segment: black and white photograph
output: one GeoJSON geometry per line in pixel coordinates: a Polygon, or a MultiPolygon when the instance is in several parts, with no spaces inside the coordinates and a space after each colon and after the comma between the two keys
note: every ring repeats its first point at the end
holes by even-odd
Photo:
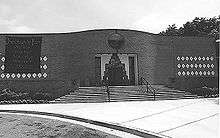
{"type": "Polygon", "coordinates": [[[219,138],[220,126],[219,109],[219,58],[220,36],[220,0],[215,0],[0,0],[0,138],[219,138]]]}

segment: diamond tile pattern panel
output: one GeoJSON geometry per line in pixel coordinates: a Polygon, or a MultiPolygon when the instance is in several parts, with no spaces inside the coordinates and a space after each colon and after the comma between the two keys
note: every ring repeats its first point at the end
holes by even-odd
{"type": "Polygon", "coordinates": [[[215,75],[214,66],[215,68],[214,61],[214,57],[210,56],[211,57],[197,56],[199,57],[195,56],[178,56],[177,55],[176,60],[177,65],[176,63],[177,73],[176,71],[177,76],[183,77],[190,76],[213,76],[215,75]]]}

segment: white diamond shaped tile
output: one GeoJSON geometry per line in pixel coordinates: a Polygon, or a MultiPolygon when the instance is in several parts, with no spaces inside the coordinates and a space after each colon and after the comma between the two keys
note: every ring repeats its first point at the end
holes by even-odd
{"type": "Polygon", "coordinates": [[[193,64],[191,64],[190,67],[193,68],[193,64]]]}
{"type": "Polygon", "coordinates": [[[5,74],[1,74],[1,78],[4,78],[5,76],[5,74]]]}
{"type": "Polygon", "coordinates": [[[184,77],[186,73],[185,72],[184,70],[182,73],[182,74],[184,77]]]}
{"type": "Polygon", "coordinates": [[[201,60],[201,57],[199,55],[198,60],[201,60]]]}
{"type": "Polygon", "coordinates": [[[188,70],[186,74],[189,75],[190,75],[190,72],[188,70]]]}
{"type": "Polygon", "coordinates": [[[47,77],[47,73],[43,73],[43,77],[46,78],[47,77]]]}
{"type": "Polygon", "coordinates": [[[178,62],[180,59],[179,55],[177,58],[178,62]]]}
{"type": "Polygon", "coordinates": [[[181,68],[181,65],[179,64],[176,66],[179,68],[181,68]]]}
{"type": "Polygon", "coordinates": [[[1,60],[3,63],[5,61],[5,57],[2,57],[1,60]]]}
{"type": "Polygon", "coordinates": [[[207,75],[210,75],[211,74],[210,71],[207,71],[207,75]]]}
{"type": "Polygon", "coordinates": [[[42,74],[40,73],[38,73],[38,77],[41,78],[42,74]]]}
{"type": "Polygon", "coordinates": [[[206,59],[208,62],[209,58],[209,57],[207,57],[206,59]]]}
{"type": "Polygon", "coordinates": [[[1,67],[1,70],[4,70],[5,68],[5,66],[3,64],[1,67]]]}
{"type": "Polygon", "coordinates": [[[17,76],[17,78],[20,78],[21,76],[22,75],[18,73],[17,76]]]}
{"type": "Polygon", "coordinates": [[[185,68],[185,64],[182,64],[182,68],[185,68]]]}
{"type": "Polygon", "coordinates": [[[203,75],[206,75],[206,71],[205,72],[204,70],[203,75]]]}
{"type": "Polygon", "coordinates": [[[193,59],[193,57],[190,57],[191,62],[193,59]]]}
{"type": "Polygon", "coordinates": [[[207,68],[210,68],[210,64],[207,64],[207,68]]]}
{"type": "Polygon", "coordinates": [[[199,64],[199,68],[202,68],[202,64],[199,64]]]}
{"type": "Polygon", "coordinates": [[[203,68],[207,67],[206,66],[206,64],[203,64],[203,68]]]}
{"type": "Polygon", "coordinates": [[[181,76],[181,72],[179,70],[178,75],[181,76]]]}
{"type": "Polygon", "coordinates": [[[34,73],[32,75],[34,79],[37,75],[35,74],[37,73],[34,73]]]}
{"type": "Polygon", "coordinates": [[[27,77],[30,78],[31,76],[30,72],[29,74],[28,72],[27,77]]]}
{"type": "Polygon", "coordinates": [[[45,65],[44,64],[43,69],[47,69],[47,65],[45,65]]]}
{"type": "Polygon", "coordinates": [[[198,75],[198,71],[195,71],[195,75],[198,75]]]}
{"type": "Polygon", "coordinates": [[[186,64],[186,68],[189,68],[189,64],[186,64]]]}
{"type": "Polygon", "coordinates": [[[195,62],[197,59],[197,57],[194,57],[195,62]]]}
{"type": "Polygon", "coordinates": [[[199,67],[197,66],[199,65],[195,64],[195,68],[199,67]]]}
{"type": "Polygon", "coordinates": [[[40,61],[42,61],[42,57],[40,57],[40,61]]]}
{"type": "Polygon", "coordinates": [[[199,75],[202,75],[203,74],[202,71],[199,71],[199,75]]]}
{"type": "Polygon", "coordinates": [[[210,57],[210,60],[213,61],[215,59],[212,57],[210,57]]]}
{"type": "Polygon", "coordinates": [[[181,57],[182,62],[185,58],[183,57],[181,57]]]}
{"type": "Polygon", "coordinates": [[[210,73],[213,75],[216,73],[213,71],[210,73]]]}
{"type": "Polygon", "coordinates": [[[189,59],[189,57],[186,57],[187,62],[189,59]]]}
{"type": "Polygon", "coordinates": [[[22,74],[22,77],[25,78],[26,76],[26,74],[22,74]]]}
{"type": "Polygon", "coordinates": [[[6,74],[6,78],[9,78],[10,76],[10,74],[6,74]]]}
{"type": "Polygon", "coordinates": [[[195,72],[191,71],[191,75],[194,75],[194,73],[195,72]]]}
{"type": "Polygon", "coordinates": [[[17,77],[16,76],[14,73],[10,76],[13,78],[17,77]]]}
{"type": "Polygon", "coordinates": [[[202,59],[204,62],[206,58],[204,57],[202,57],[202,59]]]}
{"type": "Polygon", "coordinates": [[[48,59],[45,55],[43,59],[44,61],[48,61],[46,60],[48,59]]]}
{"type": "Polygon", "coordinates": [[[211,68],[214,68],[214,64],[211,64],[211,68]]]}

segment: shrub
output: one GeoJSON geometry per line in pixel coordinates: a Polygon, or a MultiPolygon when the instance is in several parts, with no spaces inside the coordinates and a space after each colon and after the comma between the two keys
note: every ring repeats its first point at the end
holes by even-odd
{"type": "Polygon", "coordinates": [[[33,95],[33,99],[38,100],[52,100],[52,96],[48,93],[44,93],[40,92],[41,93],[36,93],[33,95]]]}
{"type": "Polygon", "coordinates": [[[16,92],[9,89],[2,89],[4,90],[0,91],[0,99],[1,103],[0,104],[15,103],[47,103],[47,101],[54,100],[55,96],[54,98],[50,93],[46,92],[26,92],[16,91],[16,92]]]}
{"type": "Polygon", "coordinates": [[[218,97],[219,96],[219,92],[218,88],[213,88],[203,87],[201,87],[199,88],[190,89],[189,91],[190,93],[195,94],[199,96],[210,97],[218,97]]]}

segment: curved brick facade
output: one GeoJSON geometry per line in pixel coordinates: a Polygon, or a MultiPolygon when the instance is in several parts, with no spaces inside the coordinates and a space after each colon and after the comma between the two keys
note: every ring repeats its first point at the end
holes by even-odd
{"type": "MultiPolygon", "coordinates": [[[[128,30],[116,30],[124,37],[126,43],[117,51],[121,54],[132,54],[136,55],[136,60],[137,64],[136,73],[137,79],[143,77],[152,84],[168,84],[178,88],[190,87],[194,87],[202,85],[217,85],[218,72],[215,46],[216,44],[214,38],[204,37],[172,37],[162,36],[138,31],[128,30]],[[198,67],[194,66],[198,63],[198,67]],[[207,67],[208,63],[210,67],[207,67]],[[199,66],[201,63],[202,67],[199,66]]],[[[41,75],[33,77],[33,72],[30,77],[22,77],[18,78],[16,73],[14,78],[10,75],[7,79],[5,71],[1,69],[1,73],[5,77],[0,77],[1,89],[5,87],[10,87],[22,89],[27,89],[27,85],[29,85],[30,89],[41,89],[43,87],[49,91],[59,89],[62,91],[69,89],[73,89],[76,82],[79,82],[81,86],[93,86],[97,85],[97,79],[95,75],[95,57],[98,55],[107,54],[111,54],[115,52],[115,50],[107,44],[107,38],[116,31],[112,29],[107,29],[105,30],[95,30],[71,33],[38,34],[0,34],[0,58],[5,57],[6,37],[42,37],[41,50],[41,75]],[[46,77],[42,75],[46,72],[46,77]],[[20,83],[25,82],[25,86],[20,83]],[[46,56],[47,60],[42,59],[46,56]],[[48,87],[44,86],[48,83],[48,87]],[[47,67],[43,68],[44,64],[47,67]],[[64,86],[61,88],[61,84],[64,86]]],[[[0,65],[4,65],[3,60],[0,65]]]]}

